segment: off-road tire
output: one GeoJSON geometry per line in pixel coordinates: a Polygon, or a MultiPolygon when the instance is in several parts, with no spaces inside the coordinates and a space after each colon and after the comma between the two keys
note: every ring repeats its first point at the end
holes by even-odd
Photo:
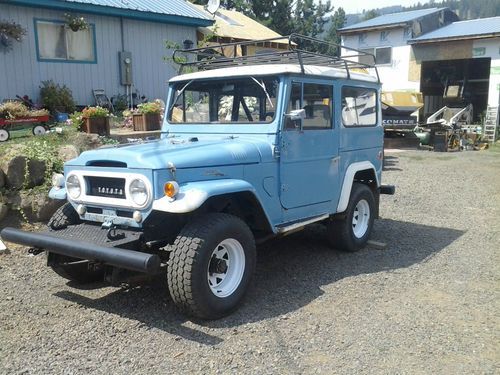
{"type": "Polygon", "coordinates": [[[330,245],[336,249],[348,252],[354,252],[363,248],[366,244],[371,234],[375,215],[375,199],[372,191],[369,186],[361,183],[353,183],[349,202],[346,211],[341,215],[332,218],[327,224],[327,235],[330,245]],[[355,236],[353,228],[353,216],[355,213],[355,209],[358,203],[363,200],[367,201],[369,208],[369,213],[368,226],[363,236],[359,238],[355,236]]]}
{"type": "Polygon", "coordinates": [[[184,227],[170,248],[171,252],[167,270],[167,278],[170,294],[174,302],[182,312],[197,318],[208,319],[218,319],[228,314],[235,309],[244,296],[254,272],[256,259],[255,241],[252,233],[246,224],[240,219],[232,215],[221,213],[211,213],[198,217],[184,227]],[[243,246],[245,265],[242,278],[238,286],[231,295],[222,298],[215,295],[210,288],[207,276],[212,253],[217,246],[226,239],[235,239],[243,246]]]}
{"type": "MultiPolygon", "coordinates": [[[[57,274],[66,279],[82,284],[92,283],[96,281],[103,280],[104,274],[104,270],[102,269],[89,268],[89,263],[79,259],[53,253],[50,252],[50,249],[46,249],[47,263],[57,274]]],[[[69,225],[75,225],[80,223],[81,221],[77,213],[69,203],[66,203],[55,212],[47,224],[53,230],[60,230],[65,228],[69,225]]]]}
{"type": "Polygon", "coordinates": [[[79,259],[53,253],[46,251],[47,259],[47,263],[54,272],[60,276],[66,279],[82,285],[104,280],[104,268],[102,267],[97,268],[89,267],[89,262],[79,259]]]}
{"type": "Polygon", "coordinates": [[[48,227],[53,230],[65,229],[68,225],[74,225],[80,223],[80,219],[78,214],[70,203],[66,203],[58,209],[56,211],[51,218],[48,223],[48,227]]]}

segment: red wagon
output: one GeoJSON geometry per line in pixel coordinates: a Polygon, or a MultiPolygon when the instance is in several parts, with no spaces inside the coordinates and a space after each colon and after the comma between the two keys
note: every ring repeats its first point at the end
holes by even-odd
{"type": "Polygon", "coordinates": [[[14,126],[29,123],[33,124],[32,131],[33,135],[40,135],[44,134],[49,130],[49,126],[47,124],[49,120],[49,115],[45,115],[43,116],[34,116],[12,119],[8,119],[0,118],[0,142],[7,141],[10,137],[10,131],[14,126]]]}

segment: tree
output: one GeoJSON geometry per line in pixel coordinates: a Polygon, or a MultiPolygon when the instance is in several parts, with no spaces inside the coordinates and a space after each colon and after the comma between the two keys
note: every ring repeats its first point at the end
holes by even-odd
{"type": "Polygon", "coordinates": [[[367,11],[364,14],[363,21],[369,20],[379,16],[379,15],[376,10],[372,9],[367,11]]]}
{"type": "MultiPolygon", "coordinates": [[[[346,20],[346,15],[344,10],[340,6],[334,13],[330,18],[331,24],[329,29],[325,37],[325,40],[336,44],[341,44],[341,38],[338,30],[342,28],[345,24],[346,20]]],[[[335,54],[338,52],[337,47],[332,47],[326,52],[330,54],[335,54]]]]}
{"type": "MultiPolygon", "coordinates": [[[[250,7],[249,2],[248,0],[221,0],[220,3],[221,7],[225,9],[232,10],[234,10],[245,13],[245,14],[249,11],[250,7]]],[[[208,0],[189,0],[191,3],[204,6],[207,4],[208,0]]]]}
{"type": "Polygon", "coordinates": [[[298,0],[294,10],[293,19],[294,19],[293,26],[293,32],[313,37],[323,33],[325,23],[327,23],[326,14],[330,13],[332,10],[331,2],[329,0],[324,3],[320,0],[318,4],[316,5],[313,0],[298,0]]]}

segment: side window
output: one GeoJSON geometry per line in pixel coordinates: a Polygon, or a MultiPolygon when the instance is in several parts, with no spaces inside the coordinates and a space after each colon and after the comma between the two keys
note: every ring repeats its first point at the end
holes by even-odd
{"type": "MultiPolygon", "coordinates": [[[[333,88],[331,85],[327,85],[308,83],[303,83],[293,82],[287,112],[290,113],[294,110],[304,109],[305,113],[305,117],[302,121],[302,130],[323,129],[330,129],[332,126],[332,110],[333,88]]],[[[285,129],[290,130],[298,129],[301,123],[296,120],[286,120],[285,129]]]]}
{"type": "Polygon", "coordinates": [[[305,83],[303,89],[303,107],[306,113],[306,117],[303,121],[303,130],[312,129],[327,129],[331,128],[332,122],[332,96],[333,88],[329,85],[325,85],[305,83]]]}
{"type": "Polygon", "coordinates": [[[376,90],[372,89],[357,87],[342,87],[342,119],[344,126],[348,127],[353,126],[375,126],[377,123],[377,95],[376,90]]]}

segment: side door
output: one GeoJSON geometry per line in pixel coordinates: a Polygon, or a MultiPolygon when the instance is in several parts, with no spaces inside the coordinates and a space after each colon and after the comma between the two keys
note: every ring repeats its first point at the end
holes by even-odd
{"type": "Polygon", "coordinates": [[[290,81],[288,92],[288,102],[286,106],[286,114],[281,125],[280,190],[280,198],[282,206],[286,209],[291,209],[330,201],[338,196],[339,183],[338,178],[339,162],[338,157],[339,133],[339,127],[334,125],[334,108],[333,84],[326,84],[319,80],[297,80],[290,81]]]}

